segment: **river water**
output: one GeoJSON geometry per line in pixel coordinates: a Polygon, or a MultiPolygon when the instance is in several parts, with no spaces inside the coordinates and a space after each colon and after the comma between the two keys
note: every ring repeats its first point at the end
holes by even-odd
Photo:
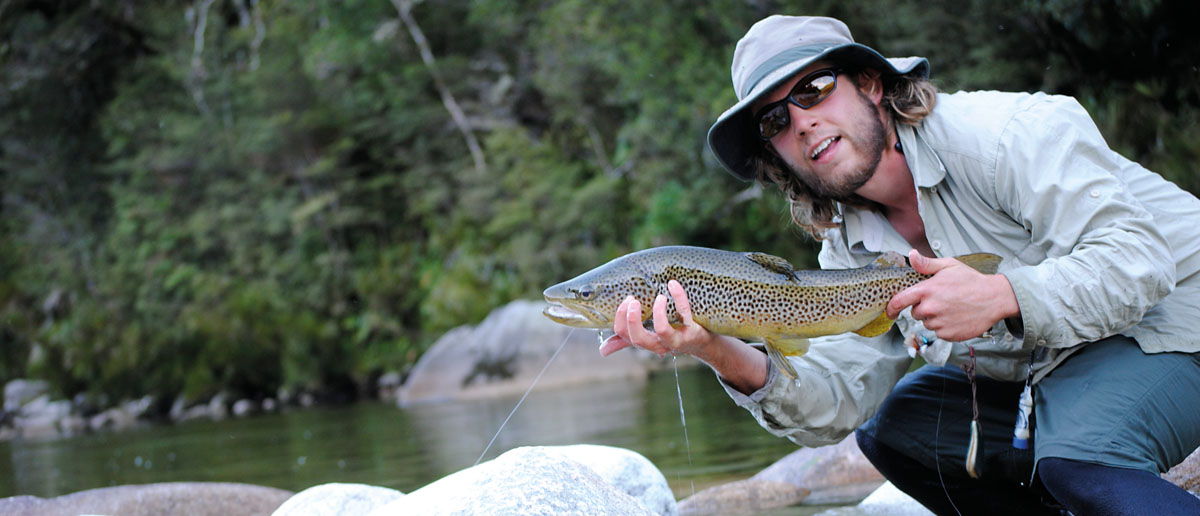
{"type": "MultiPolygon", "coordinates": [[[[272,486],[295,491],[327,482],[365,483],[410,492],[442,476],[473,465],[517,401],[517,397],[401,408],[377,402],[293,410],[244,418],[159,425],[59,439],[0,443],[0,497],[22,494],[49,497],[86,489],[116,485],[177,481],[227,481],[272,486]]],[[[792,443],[769,435],[727,397],[707,367],[680,368],[679,385],[685,409],[690,456],[685,446],[674,373],[669,370],[652,375],[648,381],[624,381],[531,393],[494,442],[484,461],[518,446],[589,443],[618,446],[637,451],[654,463],[663,473],[679,500],[706,487],[750,476],[797,448],[792,443]]]]}

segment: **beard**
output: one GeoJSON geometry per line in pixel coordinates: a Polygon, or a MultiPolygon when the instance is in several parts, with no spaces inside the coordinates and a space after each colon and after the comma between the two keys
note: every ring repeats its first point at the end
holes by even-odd
{"type": "Polygon", "coordinates": [[[860,167],[835,177],[829,177],[816,174],[812,169],[785,158],[787,164],[792,171],[816,196],[847,204],[861,204],[864,200],[854,192],[872,178],[881,160],[886,143],[886,130],[873,104],[861,91],[855,90],[861,102],[858,123],[850,128],[852,133],[843,136],[843,140],[852,143],[854,148],[862,150],[860,155],[864,160],[860,167]]]}

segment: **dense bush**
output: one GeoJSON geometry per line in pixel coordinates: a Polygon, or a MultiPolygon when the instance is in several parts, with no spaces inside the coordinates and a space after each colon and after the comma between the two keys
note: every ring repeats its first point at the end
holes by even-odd
{"type": "Polygon", "coordinates": [[[1195,192],[1200,188],[1195,166],[1200,159],[1200,44],[1187,25],[1197,14],[1184,2],[1059,1],[1046,3],[781,1],[639,2],[608,0],[422,2],[410,10],[437,62],[432,69],[397,11],[408,1],[305,1],[87,2],[17,0],[0,6],[0,201],[0,378],[34,375],[52,379],[63,395],[88,390],[118,396],[202,397],[223,389],[254,397],[284,389],[353,394],[381,371],[407,369],[444,329],[480,320],[490,309],[515,298],[535,298],[544,286],[636,248],[675,243],[772,252],[812,266],[814,246],[790,227],[779,195],[750,189],[723,174],[703,144],[708,125],[734,100],[727,73],[733,44],[750,24],[769,13],[822,13],[846,19],[858,38],[892,55],[928,55],[942,89],[1046,90],[1079,96],[1115,148],[1195,192]],[[477,167],[462,129],[445,106],[444,93],[454,98],[485,160],[477,167]]]}

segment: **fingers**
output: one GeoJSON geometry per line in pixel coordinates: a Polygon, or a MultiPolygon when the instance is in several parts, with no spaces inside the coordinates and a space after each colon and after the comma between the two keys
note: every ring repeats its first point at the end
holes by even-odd
{"type": "MultiPolygon", "coordinates": [[[[914,306],[920,302],[922,297],[922,292],[919,284],[901,291],[892,297],[886,306],[886,312],[889,318],[896,319],[901,311],[910,306],[914,306]]],[[[914,312],[913,317],[918,317],[914,312]]]]}
{"type": "Polygon", "coordinates": [[[921,255],[917,250],[914,249],[909,251],[909,261],[912,267],[918,272],[922,274],[932,275],[944,269],[962,263],[952,258],[932,258],[921,255]]]}
{"type": "Polygon", "coordinates": [[[617,334],[605,340],[601,345],[599,349],[601,356],[605,357],[621,349],[632,346],[632,344],[617,334]]]}
{"type": "Polygon", "coordinates": [[[670,280],[667,285],[668,291],[671,295],[675,303],[676,312],[678,313],[682,322],[686,327],[694,324],[692,315],[690,302],[681,284],[675,280],[670,280]]]}

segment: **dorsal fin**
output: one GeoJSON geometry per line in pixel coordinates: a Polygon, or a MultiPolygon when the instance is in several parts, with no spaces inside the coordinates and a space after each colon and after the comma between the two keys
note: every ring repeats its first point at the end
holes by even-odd
{"type": "Polygon", "coordinates": [[[867,268],[882,268],[903,267],[907,267],[908,263],[905,256],[895,251],[887,251],[879,256],[876,260],[867,266],[867,268]]]}
{"type": "Polygon", "coordinates": [[[747,258],[756,263],[769,270],[786,276],[791,279],[796,279],[794,268],[788,261],[780,257],[760,252],[745,253],[747,258]]]}

